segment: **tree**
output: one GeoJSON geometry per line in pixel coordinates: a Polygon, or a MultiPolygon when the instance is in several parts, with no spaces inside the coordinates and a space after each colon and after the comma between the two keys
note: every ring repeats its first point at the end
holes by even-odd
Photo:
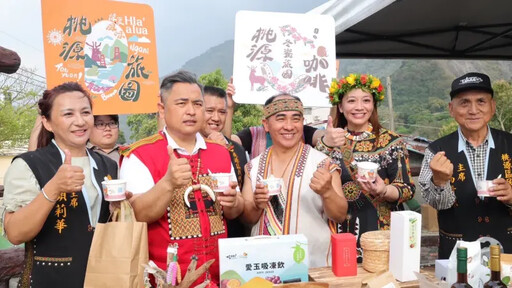
{"type": "Polygon", "coordinates": [[[116,142],[118,144],[125,144],[126,142],[126,138],[123,131],[121,130],[119,130],[118,138],[116,142]]]}
{"type": "MultiPolygon", "coordinates": [[[[232,133],[235,134],[239,131],[247,127],[253,126],[257,126],[261,125],[261,120],[263,116],[263,111],[260,105],[246,104],[237,104],[235,108],[233,117],[232,122],[232,133]]],[[[204,74],[199,77],[199,81],[202,85],[213,86],[225,89],[227,88],[228,81],[224,77],[221,70],[218,69],[210,73],[204,74]]]]}
{"type": "Polygon", "coordinates": [[[439,131],[438,136],[439,138],[447,135],[457,130],[458,126],[458,124],[455,120],[451,119],[444,124],[439,131]]]}
{"type": "Polygon", "coordinates": [[[205,86],[212,86],[224,89],[224,90],[227,88],[228,82],[224,77],[223,73],[222,73],[221,69],[218,69],[210,73],[204,74],[199,77],[198,82],[205,86]]]}
{"type": "Polygon", "coordinates": [[[512,107],[512,87],[510,83],[504,80],[500,80],[495,82],[493,86],[494,94],[494,98],[496,102],[496,109],[495,116],[492,120],[490,124],[491,127],[510,132],[512,133],[512,110],[509,108],[512,107]]]}
{"type": "Polygon", "coordinates": [[[21,146],[27,144],[36,117],[38,112],[36,106],[39,98],[46,86],[45,79],[35,73],[35,69],[20,68],[17,73],[10,75],[4,74],[0,74],[0,148],[21,146]]]}
{"type": "Polygon", "coordinates": [[[157,113],[153,113],[151,114],[134,114],[127,117],[127,125],[129,126],[132,133],[130,137],[133,141],[136,141],[152,135],[158,132],[157,129],[157,113]]]}
{"type": "Polygon", "coordinates": [[[253,126],[259,126],[262,124],[263,114],[263,110],[260,105],[246,104],[238,104],[235,109],[233,117],[232,133],[235,134],[239,131],[245,128],[253,126]]]}

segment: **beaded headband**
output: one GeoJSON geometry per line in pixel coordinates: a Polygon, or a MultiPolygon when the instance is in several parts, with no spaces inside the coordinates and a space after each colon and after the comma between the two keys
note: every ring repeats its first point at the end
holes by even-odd
{"type": "Polygon", "coordinates": [[[304,111],[302,102],[296,99],[278,99],[264,106],[263,110],[265,119],[269,118],[273,115],[283,111],[297,111],[301,113],[302,114],[304,114],[304,111]]]}

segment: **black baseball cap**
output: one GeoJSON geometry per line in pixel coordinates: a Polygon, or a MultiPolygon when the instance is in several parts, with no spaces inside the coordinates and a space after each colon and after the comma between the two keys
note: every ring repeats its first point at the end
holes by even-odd
{"type": "Polygon", "coordinates": [[[465,91],[474,90],[484,91],[490,93],[493,97],[493,91],[490,79],[488,75],[481,73],[475,72],[471,72],[461,76],[457,78],[452,82],[450,95],[452,99],[458,94],[465,91]]]}

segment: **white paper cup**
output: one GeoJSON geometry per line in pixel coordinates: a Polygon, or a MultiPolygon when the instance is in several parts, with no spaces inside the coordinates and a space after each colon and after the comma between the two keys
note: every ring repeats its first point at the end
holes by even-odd
{"type": "Polygon", "coordinates": [[[379,166],[377,163],[369,162],[357,162],[357,167],[358,169],[357,174],[360,181],[373,181],[376,179],[377,175],[377,171],[379,166]]]}
{"type": "Polygon", "coordinates": [[[231,174],[229,173],[211,173],[210,176],[214,181],[213,182],[213,191],[217,192],[218,193],[222,193],[228,189],[229,189],[231,180],[231,174]]]}
{"type": "Polygon", "coordinates": [[[110,180],[101,182],[105,200],[108,201],[118,201],[126,199],[125,193],[126,191],[126,180],[123,180],[119,179],[117,180],[110,180]]]}
{"type": "Polygon", "coordinates": [[[269,195],[273,196],[274,195],[278,195],[281,191],[283,181],[282,178],[269,178],[262,180],[262,182],[267,188],[269,192],[269,195]]]}
{"type": "Polygon", "coordinates": [[[479,180],[481,181],[477,181],[477,185],[476,186],[477,190],[477,194],[478,196],[487,197],[491,197],[489,194],[489,188],[494,186],[494,183],[493,185],[492,180],[479,180]]]}

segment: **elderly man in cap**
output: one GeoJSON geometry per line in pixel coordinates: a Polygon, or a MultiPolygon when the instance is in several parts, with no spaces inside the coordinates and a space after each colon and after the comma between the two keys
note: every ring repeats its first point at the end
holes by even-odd
{"type": "Polygon", "coordinates": [[[428,203],[438,210],[439,234],[439,259],[448,259],[457,240],[473,241],[483,236],[489,236],[498,240],[503,246],[506,253],[512,253],[512,174],[511,170],[512,156],[512,134],[490,128],[488,124],[495,112],[496,104],[493,98],[494,94],[489,76],[481,73],[468,73],[454,80],[450,94],[449,112],[458,124],[458,130],[435,141],[426,149],[419,180],[423,196],[428,203]],[[488,189],[490,197],[477,196],[477,187],[485,180],[492,181],[492,186],[488,189]]]}
{"type": "Polygon", "coordinates": [[[265,150],[261,155],[253,159],[246,167],[243,195],[245,202],[244,212],[241,216],[243,220],[251,224],[255,224],[252,229],[251,235],[278,235],[302,233],[307,237],[310,254],[310,267],[327,266],[325,260],[329,250],[330,236],[329,219],[338,222],[344,221],[348,205],[341,188],[341,183],[338,166],[332,164],[329,158],[322,153],[302,142],[303,132],[303,105],[298,97],[282,94],[270,98],[265,102],[263,126],[270,135],[273,145],[265,150]],[[279,178],[280,185],[275,190],[272,184],[264,185],[265,180],[279,178]],[[270,192],[276,192],[271,197],[270,192]]]}

